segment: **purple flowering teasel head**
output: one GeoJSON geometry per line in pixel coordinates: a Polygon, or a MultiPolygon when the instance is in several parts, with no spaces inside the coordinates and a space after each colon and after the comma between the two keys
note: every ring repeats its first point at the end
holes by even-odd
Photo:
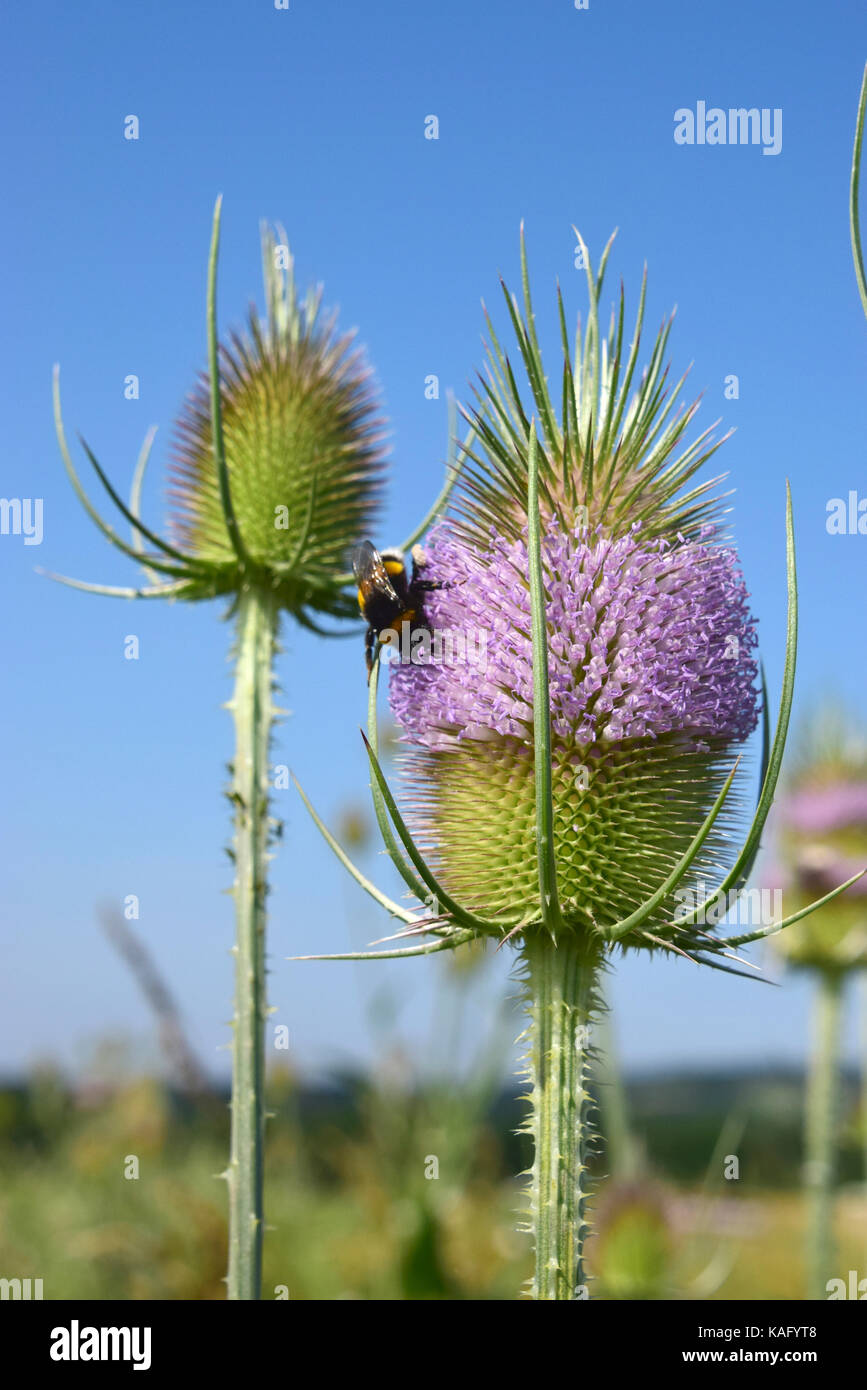
{"type": "Polygon", "coordinates": [[[643,373],[638,368],[645,299],[643,289],[631,342],[626,339],[623,290],[605,336],[598,311],[610,240],[596,271],[576,230],[587,275],[590,313],[570,341],[560,290],[556,299],[564,358],[556,406],[537,337],[523,235],[521,239],[522,302],[502,286],[524,373],[516,370],[488,318],[487,364],[472,406],[462,411],[470,426],[451,500],[421,555],[425,625],[412,663],[391,663],[390,701],[405,744],[400,769],[402,812],[376,759],[378,658],[370,682],[368,733],[374,803],[386,848],[411,893],[430,909],[420,916],[386,896],[354,868],[305,800],[324,834],[359,883],[405,925],[397,936],[416,940],[370,956],[420,954],[450,949],[478,936],[568,936],[595,956],[614,944],[675,951],[720,969],[729,949],[768,934],[766,929],[724,939],[705,930],[724,895],[741,891],[754,863],[781,767],[794,687],[797,604],[791,500],[786,511],[788,608],[786,659],[776,731],[770,738],[766,696],[759,694],[755,626],[735,552],[727,541],[717,477],[697,482],[694,476],[723,440],[713,440],[714,426],[687,440],[696,407],[676,404],[685,376],[669,386],[665,354],[671,320],[656,335],[643,373]],[[752,823],[735,853],[744,799],[732,790],[741,746],[763,715],[760,791],[752,823]],[[718,876],[718,886],[704,902],[694,887],[718,876]]]}
{"type": "MultiPolygon", "coordinates": [[[[643,538],[641,521],[615,540],[577,525],[570,533],[555,518],[541,542],[547,635],[553,807],[559,899],[564,922],[574,929],[611,926],[642,903],[681,858],[731,770],[730,749],[755,729],[758,703],[755,629],[734,551],[712,543],[710,525],[693,541],[643,538]]],[[[534,894],[537,869],[533,699],[534,683],[527,540],[494,537],[486,551],[471,547],[442,524],[426,549],[425,578],[448,586],[431,592],[424,611],[433,631],[463,632],[472,660],[393,665],[390,680],[390,707],[410,746],[401,765],[411,802],[408,823],[429,850],[446,888],[472,909],[512,924],[534,894]]],[[[726,845],[719,821],[696,870],[708,875],[726,845]]],[[[672,902],[662,902],[657,925],[671,920],[672,902]]]]}
{"type": "Polygon", "coordinates": [[[719,445],[712,426],[689,443],[686,433],[697,408],[676,403],[686,375],[670,386],[664,358],[671,321],[658,332],[643,374],[637,371],[646,293],[644,283],[631,345],[625,343],[623,291],[604,338],[598,309],[610,242],[595,273],[578,231],[591,303],[587,322],[570,343],[562,297],[557,293],[563,356],[559,410],[552,399],[538,341],[523,236],[520,241],[523,305],[502,285],[531,399],[486,314],[489,337],[486,370],[467,416],[476,434],[452,507],[429,547],[424,578],[450,586],[429,593],[424,614],[433,631],[455,629],[483,662],[395,667],[391,679],[391,706],[410,746],[402,763],[409,818],[444,887],[501,934],[539,921],[540,840],[544,838],[560,928],[602,934],[639,914],[643,935],[628,931],[628,944],[656,945],[651,927],[670,935],[676,888],[688,871],[703,879],[714,874],[737,822],[738,798],[730,796],[733,750],[755,727],[758,709],[756,637],[734,551],[725,547],[716,477],[696,484],[694,476],[719,445]],[[545,635],[544,712],[539,709],[539,662],[532,636],[531,528],[538,528],[539,633],[545,635]],[[550,834],[538,823],[542,790],[550,817],[550,834]],[[541,769],[539,738],[548,741],[541,769]]]}

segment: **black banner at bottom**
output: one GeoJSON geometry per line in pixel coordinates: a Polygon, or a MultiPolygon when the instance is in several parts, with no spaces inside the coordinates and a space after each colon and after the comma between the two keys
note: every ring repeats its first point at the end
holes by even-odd
{"type": "MultiPolygon", "coordinates": [[[[826,1375],[858,1361],[863,1353],[867,1322],[860,1300],[826,1302],[581,1302],[553,1313],[555,1324],[536,1323],[537,1314],[529,1304],[511,1313],[501,1345],[497,1342],[498,1319],[478,1325],[479,1304],[436,1305],[415,1325],[406,1304],[399,1304],[399,1319],[379,1329],[370,1304],[328,1303],[327,1321],[310,1312],[310,1304],[275,1301],[268,1304],[3,1301],[0,1305],[0,1323],[6,1360],[13,1356],[22,1373],[38,1372],[57,1384],[69,1377],[98,1378],[103,1371],[137,1376],[194,1373],[224,1378],[231,1373],[296,1372],[301,1354],[308,1374],[312,1355],[332,1377],[343,1356],[355,1372],[363,1363],[397,1366],[391,1356],[409,1340],[414,1348],[404,1372],[420,1360],[428,1377],[441,1356],[444,1374],[456,1374],[466,1353],[466,1336],[479,1337],[472,1360],[495,1367],[501,1347],[513,1370],[518,1370],[522,1334],[544,1328],[552,1338],[551,1355],[568,1358],[578,1379],[586,1369],[613,1368],[663,1374],[678,1366],[700,1378],[706,1367],[807,1367],[826,1375]],[[457,1344],[449,1337],[452,1325],[461,1336],[457,1344]]],[[[396,1304],[375,1305],[396,1312],[396,1304]]],[[[544,1342],[534,1352],[544,1356],[544,1342]]]]}

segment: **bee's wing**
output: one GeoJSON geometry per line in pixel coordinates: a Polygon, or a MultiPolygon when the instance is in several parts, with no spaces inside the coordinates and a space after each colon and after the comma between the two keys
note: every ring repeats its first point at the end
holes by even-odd
{"type": "Polygon", "coordinates": [[[352,560],[352,566],[355,577],[359,585],[371,572],[377,560],[381,560],[378,553],[373,545],[368,539],[358,544],[353,551],[352,560]]]}
{"type": "Polygon", "coordinates": [[[381,556],[370,541],[364,541],[356,549],[353,556],[353,570],[359,589],[367,596],[378,594],[391,601],[398,602],[397,595],[381,556]]]}

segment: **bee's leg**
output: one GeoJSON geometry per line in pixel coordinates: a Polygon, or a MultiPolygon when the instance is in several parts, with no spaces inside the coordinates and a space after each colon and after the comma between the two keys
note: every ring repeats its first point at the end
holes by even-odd
{"type": "Polygon", "coordinates": [[[410,587],[418,592],[429,592],[451,588],[465,581],[444,581],[426,580],[421,577],[421,572],[428,563],[421,546],[414,546],[412,553],[413,564],[410,587]]]}
{"type": "Polygon", "coordinates": [[[422,580],[413,580],[413,586],[417,593],[449,590],[455,587],[460,587],[466,582],[465,579],[457,580],[444,580],[440,581],[422,580]]]}
{"type": "Polygon", "coordinates": [[[373,666],[374,653],[377,637],[377,633],[375,627],[368,627],[365,639],[365,654],[368,683],[369,684],[373,666]]]}

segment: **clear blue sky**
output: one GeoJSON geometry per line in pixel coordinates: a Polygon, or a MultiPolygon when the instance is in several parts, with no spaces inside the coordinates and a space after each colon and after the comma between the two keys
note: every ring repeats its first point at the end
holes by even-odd
{"type": "MultiPolygon", "coordinates": [[[[224,193],[221,323],[237,323],[260,290],[259,219],[286,224],[302,280],[322,280],[345,325],[357,325],[377,370],[392,428],[391,488],[380,539],[398,540],[439,487],[446,432],[445,387],[462,393],[481,357],[481,299],[496,305],[498,271],[515,281],[519,222],[525,218],[541,330],[556,371],[552,288],[559,275],[572,311],[584,306],[583,275],[572,267],[574,221],[595,254],[618,226],[609,289],[623,276],[632,306],[647,259],[651,327],[677,303],[671,358],[705,396],[699,419],[738,427],[720,457],[737,489],[736,533],[776,700],[784,633],[784,476],[793,481],[803,603],[800,700],[836,689],[859,704],[867,667],[864,598],[867,537],[826,535],[826,500],[867,486],[867,330],[857,298],[848,243],[847,186],[855,106],[867,45],[867,15],[860,0],[823,7],[797,0],[698,5],[692,0],[594,0],[581,12],[568,0],[442,0],[436,5],[293,0],[285,13],[266,1],[8,6],[2,18],[3,191],[3,496],[44,498],[43,544],[3,535],[2,972],[0,982],[0,1071],[49,1053],[75,1064],[85,1039],[111,1028],[147,1035],[148,1014],[96,926],[95,905],[137,892],[143,909],[139,926],[180,997],[196,1044],[215,1071],[224,1068],[231,989],[228,809],[220,794],[231,746],[227,628],[217,606],[130,605],[64,590],[33,573],[36,564],[89,579],[128,584],[136,571],[102,541],[73,498],[56,451],[50,411],[50,367],[61,362],[67,430],[81,429],[123,492],[147,425],[160,424],[145,510],[160,525],[170,424],[204,357],[204,267],[214,196],[224,193]],[[783,151],[674,144],[674,111],[697,104],[782,108],[783,151]],[[142,659],[123,660],[123,638],[138,634],[142,659]],[[723,400],[725,374],[740,376],[740,400],[723,400]],[[127,373],[141,377],[140,400],[123,399],[127,373]],[[425,400],[426,374],[438,374],[444,397],[425,400]],[[140,117],[140,140],[123,140],[126,115],[140,117]],[[440,140],[424,140],[424,118],[438,116],[440,140]]],[[[308,1072],[370,1054],[363,999],[386,981],[397,993],[409,1037],[429,1037],[437,960],[387,966],[287,965],[290,953],[339,949],[381,934],[384,925],[332,861],[291,793],[284,793],[287,840],[273,870],[270,995],[308,1072]]],[[[806,988],[765,989],[687,966],[634,961],[618,973],[613,993],[626,1064],[797,1059],[803,1054],[806,988]]],[[[274,760],[291,764],[325,815],[367,795],[358,728],[366,702],[360,642],[325,644],[288,630],[279,669],[292,719],[280,729],[274,760]]],[[[479,1026],[506,977],[500,960],[478,1003],[479,1026]]]]}

